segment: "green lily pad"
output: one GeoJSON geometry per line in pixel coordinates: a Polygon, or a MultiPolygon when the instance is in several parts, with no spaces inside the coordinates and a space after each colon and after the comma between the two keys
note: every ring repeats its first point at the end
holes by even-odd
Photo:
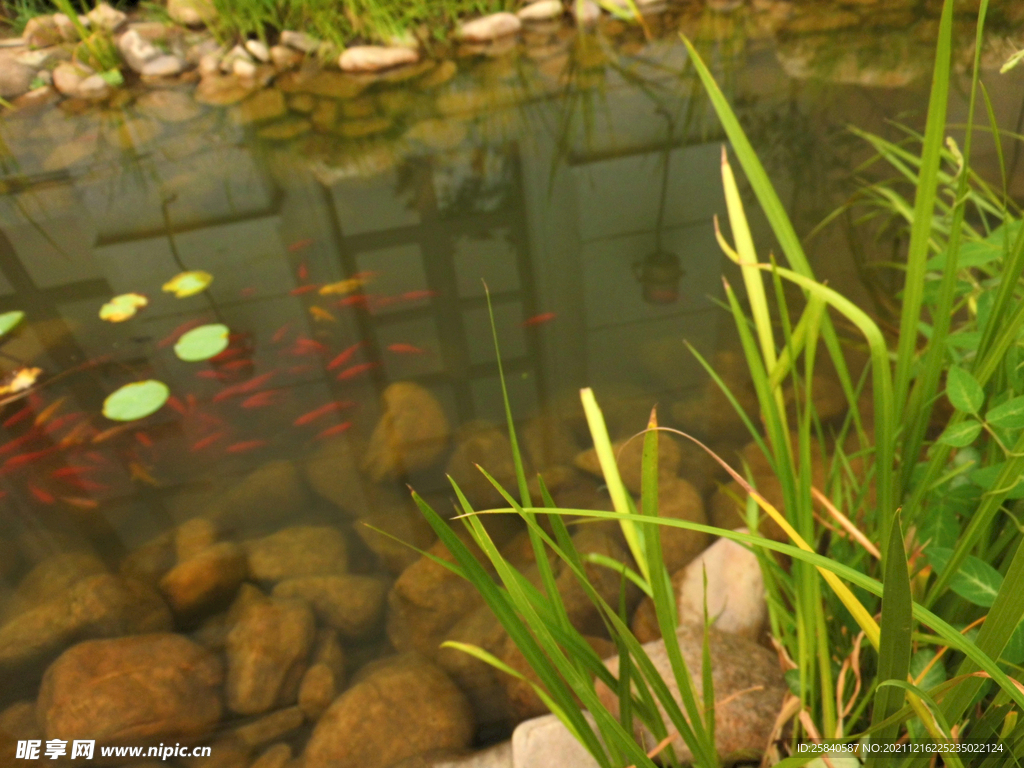
{"type": "Polygon", "coordinates": [[[182,360],[188,362],[207,360],[221,353],[228,345],[229,328],[222,324],[207,324],[193,329],[182,335],[174,346],[175,354],[182,360]]]}
{"type": "Polygon", "coordinates": [[[0,336],[5,335],[16,327],[25,318],[25,312],[16,310],[0,314],[0,336]]]}
{"type": "Polygon", "coordinates": [[[103,415],[112,420],[119,421],[131,421],[143,418],[153,413],[163,406],[169,396],[169,389],[164,383],[154,380],[139,381],[121,387],[106,398],[103,407],[103,415]]]}

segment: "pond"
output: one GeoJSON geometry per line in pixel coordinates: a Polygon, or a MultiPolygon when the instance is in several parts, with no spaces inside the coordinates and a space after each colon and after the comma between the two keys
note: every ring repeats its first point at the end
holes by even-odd
{"type": "MultiPolygon", "coordinates": [[[[437,644],[454,636],[500,650],[503,640],[470,588],[373,527],[425,550],[435,539],[406,492],[409,484],[446,518],[456,514],[448,473],[481,509],[501,501],[472,465],[480,463],[511,489],[514,484],[487,295],[488,291],[511,405],[530,466],[568,506],[602,508],[609,504],[601,479],[585,471],[589,444],[577,391],[593,386],[615,440],[641,431],[655,403],[663,422],[702,436],[726,455],[750,440],[687,346],[687,342],[741,389],[746,386],[721,281],[741,282],[716,244],[712,217],[725,215],[720,177],[723,135],[677,32],[694,37],[748,131],[801,234],[806,234],[854,192],[868,150],[847,125],[898,136],[892,119],[919,128],[925,110],[936,19],[927,9],[878,12],[869,23],[849,8],[819,8],[778,27],[765,22],[784,5],[763,4],[759,13],[670,12],[648,18],[648,31],[610,19],[591,33],[558,24],[532,26],[514,46],[492,46],[370,78],[298,69],[252,94],[240,86],[152,88],[137,84],[102,109],[73,99],[24,109],[0,121],[0,311],[23,310],[27,319],[3,341],[3,369],[40,368],[38,386],[8,397],[0,418],[0,725],[26,724],[39,696],[39,717],[53,725],[54,683],[38,693],[43,672],[63,651],[81,640],[159,631],[183,634],[226,664],[228,683],[177,691],[192,718],[168,705],[168,741],[213,744],[218,765],[245,765],[276,743],[281,764],[302,751],[318,715],[331,700],[392,653],[419,652],[446,671],[417,696],[468,697],[468,715],[436,727],[453,735],[441,744],[402,734],[421,750],[484,746],[507,738],[516,722],[545,711],[536,697],[437,644]],[[171,398],[143,421],[119,423],[102,417],[104,398],[126,383],[150,379],[166,383],[171,398]],[[186,330],[211,322],[228,326],[228,347],[214,359],[185,363],[173,349],[186,330]],[[100,306],[126,292],[149,300],[122,323],[101,320],[100,306]],[[180,298],[162,288],[178,274],[198,269],[213,277],[206,290],[180,298]]],[[[840,217],[806,244],[816,273],[875,313],[893,280],[869,265],[899,252],[899,232],[857,226],[856,211],[840,217]]],[[[1021,33],[1010,4],[985,46],[986,79],[999,125],[1020,131],[1024,99],[1020,74],[995,74],[1021,33]]],[[[684,450],[677,470],[694,494],[693,519],[707,516],[720,479],[700,457],[684,450]]],[[[391,727],[338,723],[335,738],[358,740],[387,768],[374,745],[391,737],[391,727]]],[[[189,651],[118,646],[115,657],[157,670],[189,651]]],[[[132,743],[122,726],[135,696],[125,689],[122,702],[106,699],[109,743],[132,743]]],[[[498,519],[492,535],[528,562],[516,524],[498,519]]],[[[1017,146],[1007,147],[1009,195],[1024,198],[1017,146]]],[[[995,148],[981,140],[974,166],[998,179],[995,148]]],[[[613,529],[600,528],[593,550],[625,556],[613,529]]],[[[959,61],[968,61],[973,29],[962,22],[959,61]]],[[[950,122],[965,117],[963,70],[950,122]]],[[[755,220],[763,253],[772,245],[764,223],[755,220]]],[[[100,706],[80,691],[80,710],[100,706]]],[[[11,739],[41,738],[21,729],[11,739]]]]}

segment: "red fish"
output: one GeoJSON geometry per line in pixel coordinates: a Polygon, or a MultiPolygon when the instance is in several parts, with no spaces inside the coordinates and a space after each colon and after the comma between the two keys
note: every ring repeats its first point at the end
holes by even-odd
{"type": "Polygon", "coordinates": [[[333,370],[346,364],[352,357],[358,349],[362,346],[363,342],[357,342],[357,343],[346,349],[333,359],[330,362],[327,366],[327,370],[333,370]]]}
{"type": "Polygon", "coordinates": [[[25,405],[3,422],[3,428],[11,428],[32,415],[34,411],[33,407],[30,405],[25,405]]]}
{"type": "Polygon", "coordinates": [[[279,402],[279,392],[276,390],[267,390],[254,394],[246,399],[241,403],[241,407],[246,408],[255,408],[273,405],[279,402]]]}
{"type": "Polygon", "coordinates": [[[227,433],[223,431],[209,435],[193,443],[190,449],[193,452],[200,451],[212,445],[225,437],[227,433]]]}
{"type": "Polygon", "coordinates": [[[204,370],[196,373],[196,377],[221,381],[228,379],[222,372],[210,370],[204,370]]]}
{"type": "Polygon", "coordinates": [[[272,379],[277,374],[276,370],[262,374],[242,383],[224,389],[212,398],[213,402],[219,402],[241,394],[248,393],[253,391],[272,379]]]}
{"type": "Polygon", "coordinates": [[[558,315],[554,312],[547,312],[545,313],[539,314],[529,318],[520,325],[523,327],[531,327],[538,326],[551,321],[555,319],[558,315]]]}
{"type": "Polygon", "coordinates": [[[227,453],[240,453],[245,452],[266,446],[268,444],[266,440],[258,440],[244,441],[232,444],[225,449],[227,453]]]}
{"type": "Polygon", "coordinates": [[[134,437],[139,443],[145,447],[150,448],[154,447],[154,443],[148,434],[143,431],[139,431],[134,433],[134,437]]]}
{"type": "Polygon", "coordinates": [[[315,340],[304,337],[298,337],[295,341],[295,346],[292,353],[299,355],[304,354],[327,354],[329,350],[325,345],[315,340]]]}
{"type": "Polygon", "coordinates": [[[341,372],[335,379],[339,381],[349,380],[374,368],[378,367],[380,363],[374,362],[368,362],[353,366],[341,372]]]}
{"type": "Polygon", "coordinates": [[[289,291],[289,294],[293,296],[297,296],[305,294],[314,291],[318,290],[320,286],[315,284],[307,284],[295,288],[289,291]]]}
{"type": "Polygon", "coordinates": [[[248,359],[239,359],[230,361],[220,366],[222,371],[234,372],[237,371],[252,367],[254,364],[252,360],[248,359]]]}
{"type": "Polygon", "coordinates": [[[289,322],[285,324],[275,332],[271,338],[271,343],[275,344],[280,343],[284,339],[293,324],[289,322]]]}
{"type": "Polygon", "coordinates": [[[54,503],[55,499],[53,495],[46,491],[30,484],[27,487],[34,497],[41,502],[46,504],[50,504],[54,503]]]}
{"type": "Polygon", "coordinates": [[[423,355],[427,353],[422,349],[410,344],[402,343],[396,343],[388,345],[387,349],[392,352],[398,354],[423,355]]]}
{"type": "Polygon", "coordinates": [[[44,457],[50,454],[56,450],[56,446],[51,446],[50,448],[14,456],[6,460],[0,469],[0,471],[9,471],[26,465],[44,457]]]}
{"type": "Polygon", "coordinates": [[[86,457],[95,463],[101,465],[109,465],[111,462],[107,457],[97,451],[89,451],[85,453],[86,457]]]}
{"type": "Polygon", "coordinates": [[[187,410],[184,404],[174,395],[170,395],[167,400],[167,403],[170,407],[181,415],[186,415],[187,410]]]}
{"type": "Polygon", "coordinates": [[[70,477],[76,477],[82,474],[96,471],[97,467],[83,466],[78,466],[70,465],[57,469],[50,473],[51,478],[60,479],[70,477]]]}
{"type": "Polygon", "coordinates": [[[0,455],[11,453],[34,439],[38,436],[35,431],[31,431],[12,440],[0,447],[0,455]]]}
{"type": "Polygon", "coordinates": [[[48,437],[63,427],[81,418],[83,414],[77,412],[66,414],[55,419],[45,426],[43,431],[48,437]]]}
{"type": "Polygon", "coordinates": [[[411,291],[401,294],[400,299],[404,301],[413,301],[422,300],[435,297],[438,295],[437,291],[429,290],[417,290],[415,291],[411,291]]]}
{"type": "Polygon", "coordinates": [[[107,490],[110,486],[82,477],[76,477],[71,477],[65,478],[65,482],[76,487],[85,492],[91,492],[107,490]]]}
{"type": "Polygon", "coordinates": [[[313,238],[306,238],[295,242],[288,246],[287,250],[290,252],[296,252],[305,249],[314,243],[313,238]]]}
{"type": "Polygon", "coordinates": [[[216,365],[220,363],[225,362],[245,353],[246,349],[235,347],[229,347],[212,357],[208,358],[208,362],[216,365]]]}
{"type": "Polygon", "coordinates": [[[369,302],[369,297],[363,294],[352,294],[332,303],[332,306],[336,308],[341,308],[355,306],[366,308],[369,302]]]}
{"type": "Polygon", "coordinates": [[[164,348],[175,344],[180,337],[189,330],[202,325],[204,321],[199,319],[193,319],[181,324],[171,332],[168,336],[157,342],[157,348],[164,348]]]}
{"type": "Polygon", "coordinates": [[[257,291],[256,287],[247,287],[240,290],[240,296],[244,298],[249,298],[256,295],[257,291]]]}
{"type": "Polygon", "coordinates": [[[373,305],[374,309],[387,307],[399,302],[401,298],[397,297],[380,296],[374,298],[373,305]]]}
{"type": "Polygon", "coordinates": [[[337,410],[340,410],[356,406],[353,401],[335,401],[327,404],[300,416],[292,423],[296,426],[302,426],[310,423],[337,410]]]}
{"type": "Polygon", "coordinates": [[[308,280],[309,273],[308,268],[306,261],[302,261],[299,265],[297,272],[297,276],[300,281],[304,281],[308,280]]]}
{"type": "Polygon", "coordinates": [[[326,429],[317,434],[314,439],[321,439],[344,433],[346,431],[353,425],[347,421],[326,429]]]}

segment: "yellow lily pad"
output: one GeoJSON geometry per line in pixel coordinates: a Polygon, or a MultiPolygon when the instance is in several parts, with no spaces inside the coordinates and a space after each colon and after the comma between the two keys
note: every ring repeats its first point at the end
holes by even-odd
{"type": "Polygon", "coordinates": [[[115,297],[101,307],[99,317],[104,320],[111,322],[122,322],[134,316],[139,308],[148,306],[148,298],[142,294],[134,293],[127,293],[115,297]]]}
{"type": "Polygon", "coordinates": [[[182,272],[163,285],[162,290],[166,292],[174,293],[177,298],[186,298],[200,293],[208,287],[213,279],[212,275],[205,271],[197,270],[193,271],[182,272]]]}

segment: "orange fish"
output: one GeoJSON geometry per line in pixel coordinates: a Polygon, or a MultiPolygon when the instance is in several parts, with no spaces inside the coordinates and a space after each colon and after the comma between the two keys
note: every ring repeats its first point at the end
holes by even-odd
{"type": "Polygon", "coordinates": [[[314,320],[326,322],[337,322],[337,319],[328,311],[318,306],[309,306],[309,312],[314,320]]]}
{"type": "Polygon", "coordinates": [[[327,370],[333,370],[347,363],[352,357],[358,349],[362,346],[363,342],[357,342],[357,343],[346,349],[333,359],[330,362],[327,366],[327,370]]]}
{"type": "Polygon", "coordinates": [[[36,431],[31,431],[12,440],[0,447],[0,455],[13,452],[22,446],[36,438],[37,436],[36,431]]]}
{"type": "Polygon", "coordinates": [[[319,290],[320,295],[344,295],[353,293],[364,285],[366,281],[360,278],[352,278],[340,281],[322,286],[319,290]]]}
{"type": "Polygon", "coordinates": [[[247,287],[240,290],[240,296],[244,298],[249,298],[256,295],[257,291],[256,287],[247,287]]]}
{"type": "Polygon", "coordinates": [[[38,427],[46,423],[62,406],[66,399],[66,397],[62,397],[49,405],[41,412],[37,416],[34,421],[34,425],[38,427]]]}
{"type": "Polygon", "coordinates": [[[252,359],[245,359],[233,360],[223,364],[219,367],[224,371],[232,372],[235,371],[243,370],[254,366],[252,359]]]}
{"type": "Polygon", "coordinates": [[[302,426],[310,423],[334,411],[354,407],[355,403],[351,401],[338,401],[327,404],[300,416],[292,423],[296,426],[302,426]]]}
{"type": "Polygon", "coordinates": [[[306,238],[295,242],[288,246],[287,250],[290,252],[296,252],[304,249],[313,244],[314,240],[311,238],[306,238]]]}
{"type": "Polygon", "coordinates": [[[82,421],[70,430],[58,443],[58,447],[62,449],[75,445],[84,444],[91,436],[94,431],[92,425],[87,421],[82,421]]]}
{"type": "Polygon", "coordinates": [[[306,281],[309,275],[308,271],[308,267],[306,261],[302,261],[299,266],[297,272],[298,279],[302,281],[306,281]]]}
{"type": "Polygon", "coordinates": [[[305,294],[314,291],[318,290],[319,286],[312,284],[308,284],[297,287],[289,291],[289,294],[293,296],[297,296],[305,294]]]}
{"type": "Polygon", "coordinates": [[[208,436],[201,439],[192,444],[190,450],[194,452],[202,450],[212,445],[226,436],[227,432],[222,431],[208,436]]]}
{"type": "Polygon", "coordinates": [[[59,496],[60,500],[72,506],[82,509],[96,509],[100,505],[95,500],[81,497],[77,497],[59,496]]]}
{"type": "Polygon", "coordinates": [[[153,441],[148,434],[143,431],[139,431],[134,434],[135,439],[142,445],[147,448],[151,448],[155,445],[153,441]]]}
{"type": "Polygon", "coordinates": [[[104,484],[95,482],[86,478],[78,477],[67,477],[64,481],[86,492],[92,492],[106,490],[110,487],[104,484]]]}
{"type": "Polygon", "coordinates": [[[392,352],[398,354],[423,355],[427,353],[422,349],[410,344],[402,343],[396,343],[388,345],[387,349],[392,352]]]}
{"type": "Polygon", "coordinates": [[[253,408],[264,407],[276,404],[279,400],[279,390],[266,390],[255,394],[247,398],[241,403],[241,407],[246,408],[253,408]]]}
{"type": "Polygon", "coordinates": [[[158,486],[158,482],[141,463],[132,461],[128,465],[130,472],[131,479],[156,487],[158,486]]]}
{"type": "Polygon", "coordinates": [[[531,327],[538,326],[551,321],[555,319],[557,315],[555,312],[547,312],[545,313],[539,314],[529,318],[520,325],[523,327],[531,327]]]}
{"type": "Polygon", "coordinates": [[[53,495],[46,491],[30,484],[27,487],[34,497],[41,502],[46,504],[50,504],[54,503],[55,499],[53,495]]]}
{"type": "Polygon", "coordinates": [[[353,366],[341,372],[336,378],[336,380],[341,381],[348,380],[379,366],[379,363],[375,362],[368,362],[353,366]]]}
{"type": "Polygon", "coordinates": [[[91,441],[94,444],[101,443],[129,429],[135,428],[130,424],[122,424],[100,432],[93,437],[91,441]]]}
{"type": "Polygon", "coordinates": [[[212,402],[219,402],[227,399],[231,397],[250,392],[267,382],[275,376],[278,371],[272,371],[253,378],[246,382],[228,387],[222,390],[212,398],[212,402]]]}
{"type": "Polygon", "coordinates": [[[227,453],[240,453],[245,452],[266,446],[268,444],[266,440],[257,440],[244,441],[232,444],[225,449],[227,453]]]}
{"type": "Polygon", "coordinates": [[[321,439],[344,433],[346,431],[353,425],[347,421],[326,429],[317,434],[314,439],[321,439]]]}

